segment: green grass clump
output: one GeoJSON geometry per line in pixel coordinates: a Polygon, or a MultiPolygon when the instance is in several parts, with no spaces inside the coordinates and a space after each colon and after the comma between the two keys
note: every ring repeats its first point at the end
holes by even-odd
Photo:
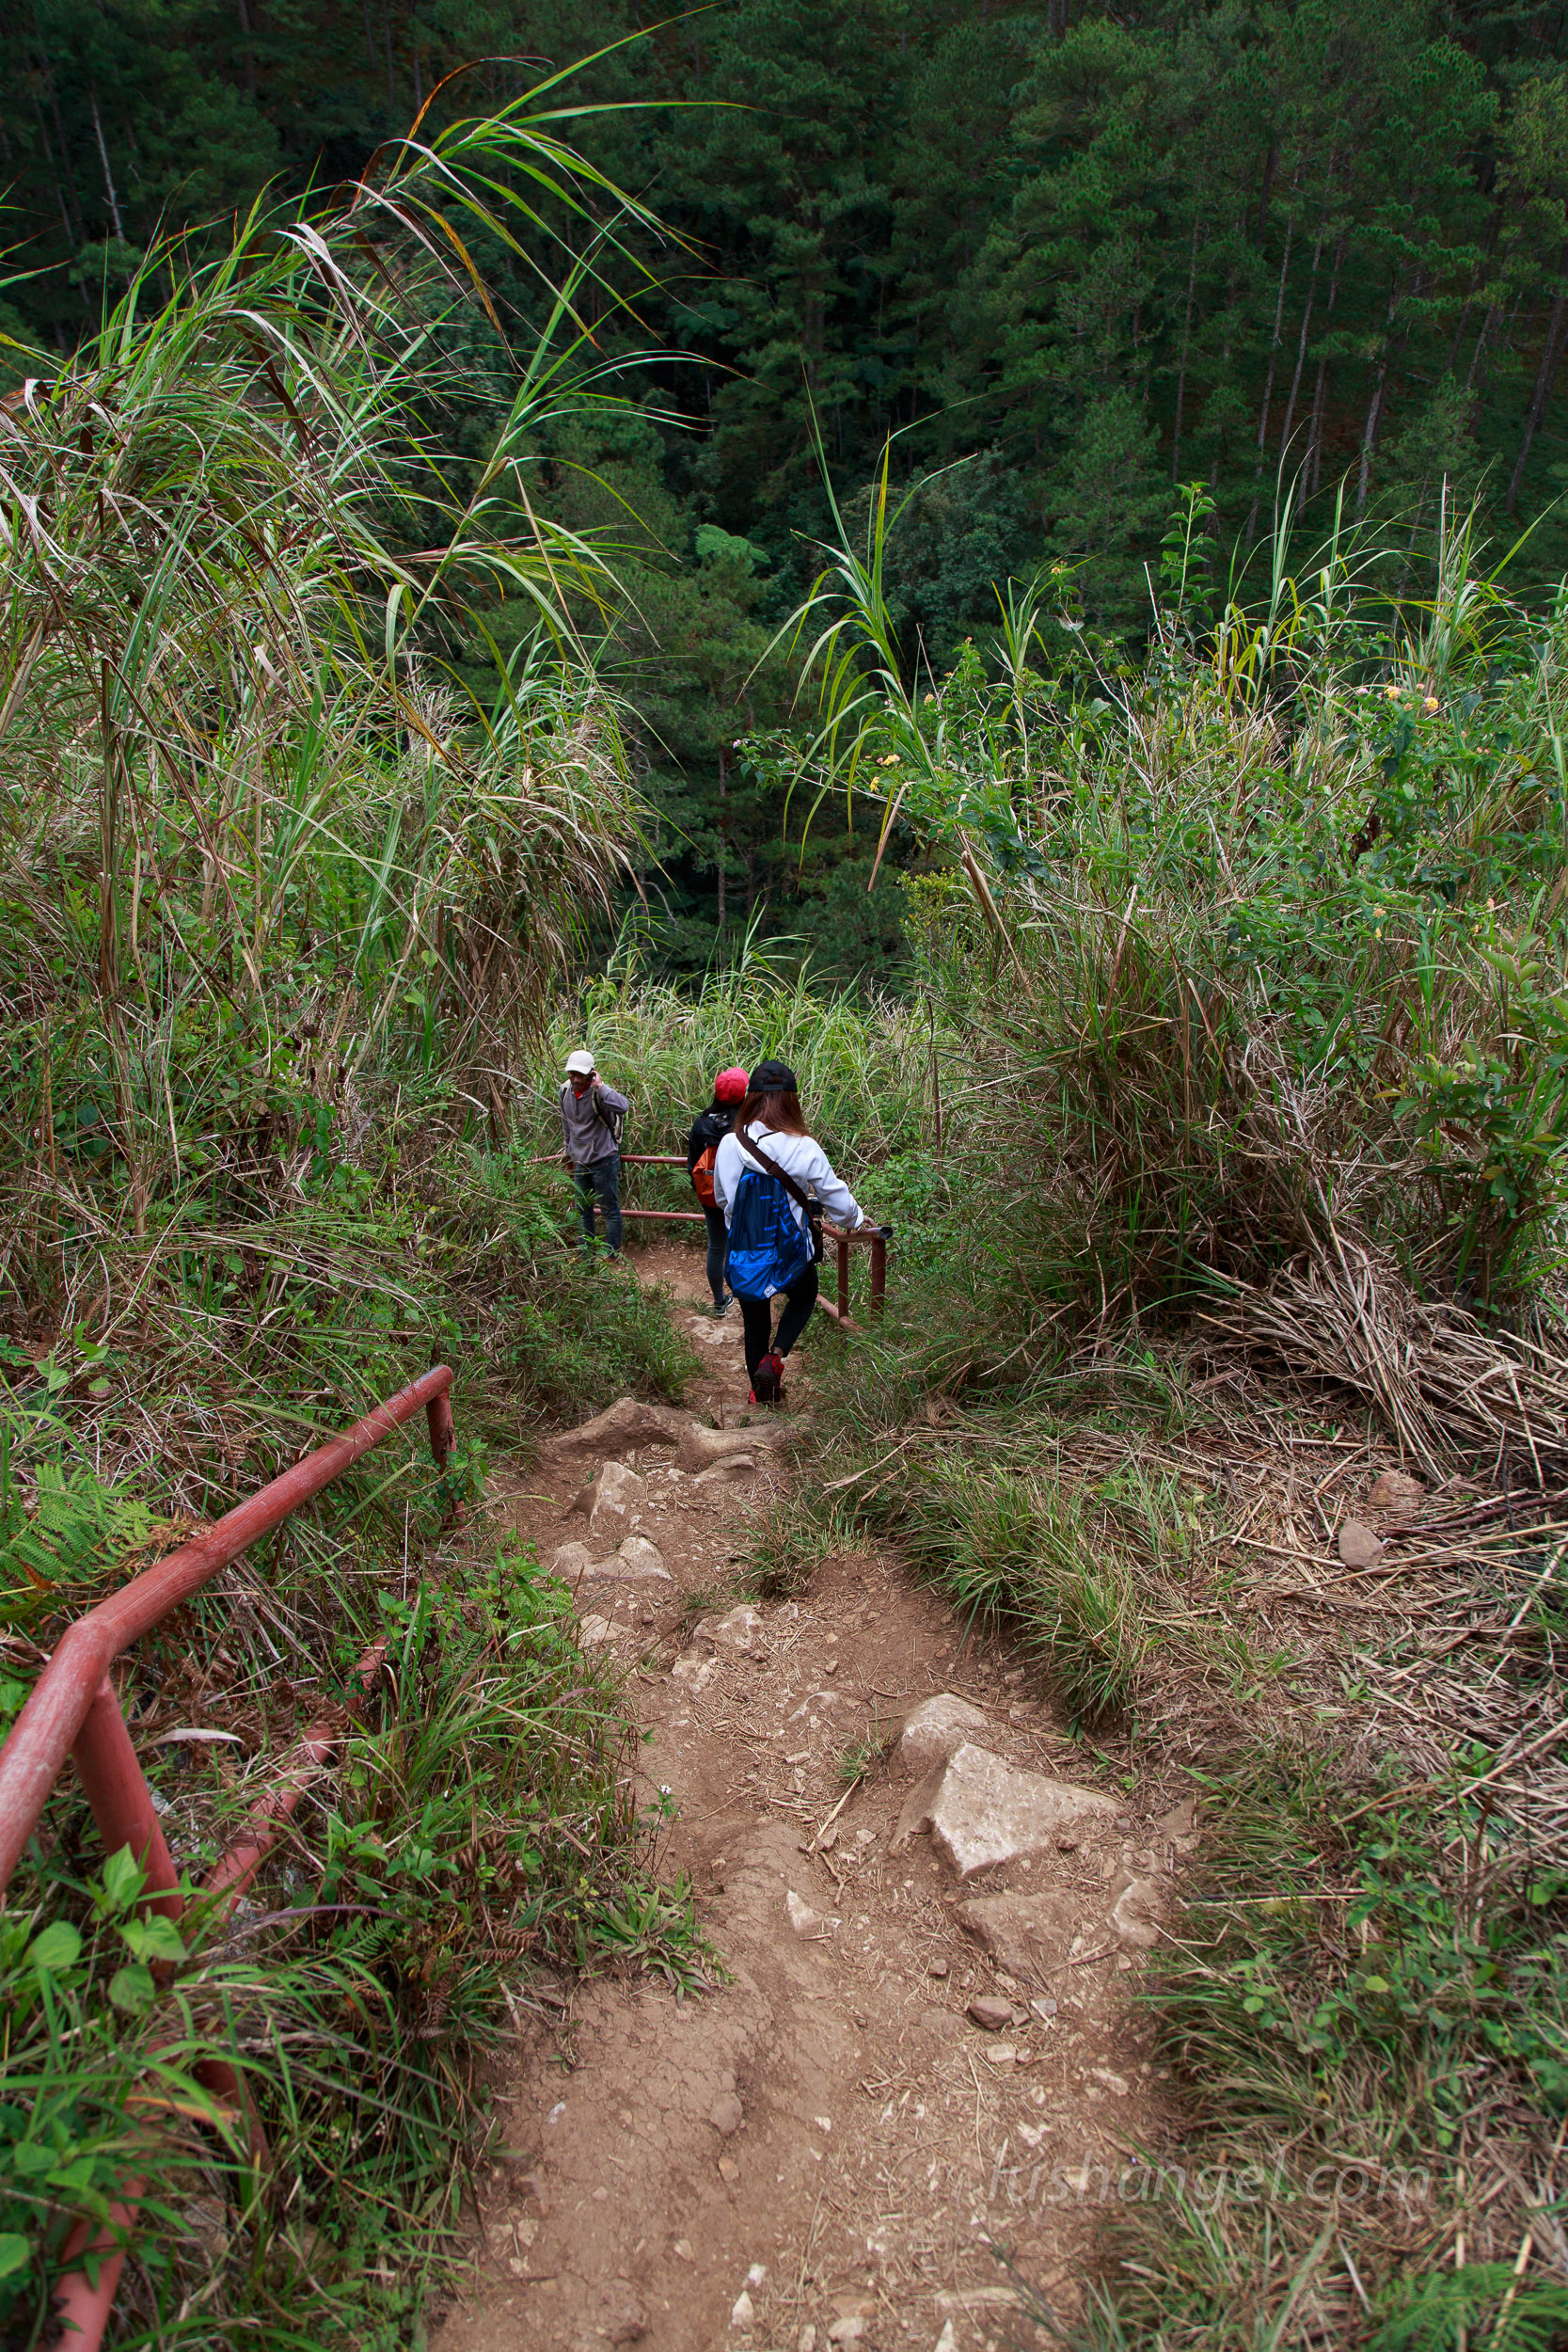
{"type": "MultiPolygon", "coordinates": [[[[390,1569],[374,1590],[388,1647],[387,1684],[230,1930],[214,1931],[197,1905],[180,1928],[136,1920],[131,1858],[100,1855],[89,1817],[69,1786],[56,1792],[13,1887],[0,1960],[10,2028],[0,2082],[0,2326],[24,2327],[40,2312],[75,2215],[103,2213],[129,2165],[151,2185],[123,2300],[133,2322],[154,2329],[215,2275],[224,2324],[282,2343],[392,2344],[430,2280],[458,2258],[459,2175],[484,2098],[476,2065],[535,1970],[652,1966],[682,1992],[709,1980],[687,1885],[654,1882],[652,1835],[627,1793],[629,1740],[612,1673],[577,1649],[569,1595],[524,1553],[480,1564],[449,1560],[408,1599],[390,1569]],[[270,2147],[263,2172],[253,2166],[245,2120],[214,2106],[195,2070],[214,2056],[234,2064],[270,2147]]],[[[180,1859],[198,1877],[254,1789],[166,1748],[152,1772],[180,1859]]],[[[136,1661],[125,1696],[134,1722],[157,1692],[136,1661]]],[[[347,1652],[339,1666],[345,1699],[354,1680],[347,1652]]]]}
{"type": "Polygon", "coordinates": [[[695,1350],[679,1331],[670,1311],[671,1295],[667,1285],[640,1283],[628,1270],[596,1255],[575,1254],[546,1271],[518,1311],[500,1361],[515,1379],[519,1392],[551,1413],[572,1420],[585,1418],[626,1391],[678,1403],[700,1366],[695,1350]]]}
{"type": "Polygon", "coordinates": [[[1428,2251],[1463,2215],[1489,2132],[1568,2114],[1568,1913],[1560,1874],[1516,1855],[1483,1881],[1469,1867],[1487,1834],[1480,1800],[1468,1803],[1450,1843],[1427,1812],[1393,1798],[1345,1822],[1329,1760],[1259,1748],[1208,1786],[1203,1853],[1179,1938],[1165,1947],[1146,1998],[1163,2057],[1196,2119],[1166,2152],[1160,2192],[1129,2199],[1111,2230],[1112,2265],[1085,2336],[1097,2348],[1146,2343],[1226,2352],[1292,2340],[1289,2324],[1312,2316],[1337,2340],[1391,2352],[1459,2344],[1559,2344],[1568,2297],[1497,2263],[1426,2276],[1428,2251]]]}

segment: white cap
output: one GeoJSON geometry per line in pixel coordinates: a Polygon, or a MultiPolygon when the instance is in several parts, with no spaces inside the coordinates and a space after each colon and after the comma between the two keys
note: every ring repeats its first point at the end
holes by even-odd
{"type": "Polygon", "coordinates": [[[591,1074],[594,1068],[594,1056],[586,1050],[579,1048],[569,1054],[564,1064],[567,1074],[591,1074]]]}

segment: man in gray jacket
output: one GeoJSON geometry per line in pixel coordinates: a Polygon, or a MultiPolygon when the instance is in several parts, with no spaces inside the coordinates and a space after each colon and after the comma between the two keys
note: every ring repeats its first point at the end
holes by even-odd
{"type": "Polygon", "coordinates": [[[603,1206],[607,1246],[611,1256],[620,1254],[623,1225],[618,1195],[620,1132],[629,1104],[626,1097],[599,1080],[591,1052],[578,1048],[566,1057],[566,1082],[561,1089],[559,1103],[566,1166],[573,1171],[582,1221],[585,1251],[595,1239],[594,1199],[603,1206]]]}

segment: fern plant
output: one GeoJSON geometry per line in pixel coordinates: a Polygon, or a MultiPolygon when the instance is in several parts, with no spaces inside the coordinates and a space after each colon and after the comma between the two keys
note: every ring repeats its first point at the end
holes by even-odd
{"type": "Polygon", "coordinates": [[[1458,2352],[1465,2344],[1474,2352],[1558,2352],[1568,2344],[1568,2289],[1553,2283],[1521,2283],[1510,2264],[1482,2264],[1428,2276],[1416,2283],[1402,2282],[1368,2344],[1368,2352],[1458,2352]]]}

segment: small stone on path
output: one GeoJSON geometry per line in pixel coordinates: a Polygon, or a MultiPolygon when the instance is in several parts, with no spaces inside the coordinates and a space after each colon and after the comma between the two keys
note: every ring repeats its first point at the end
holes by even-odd
{"type": "Polygon", "coordinates": [[[1157,1881],[1124,1874],[1113,1884],[1109,1924],[1121,1944],[1139,1949],[1151,1949],[1160,1940],[1160,1921],[1164,1902],[1164,1891],[1157,1881]]]}
{"type": "Polygon", "coordinates": [[[741,1604],[728,1613],[713,1626],[707,1635],[718,1646],[736,1654],[750,1655],[757,1646],[764,1629],[764,1621],[758,1613],[748,1604],[741,1604]]]}
{"type": "Polygon", "coordinates": [[[756,1452],[757,1448],[778,1446],[790,1433],[790,1423],[780,1423],[767,1428],[754,1425],[720,1430],[706,1429],[694,1422],[686,1422],[676,1452],[676,1465],[686,1471],[701,1471],[728,1455],[756,1452]]]}
{"type": "Polygon", "coordinates": [[[982,1995],[971,2000],[967,2006],[966,2013],[974,2024],[988,2031],[996,2031],[1011,2023],[1013,2016],[1012,2004],[1005,1999],[982,1995]]]}
{"type": "Polygon", "coordinates": [[[693,1649],[683,1653],[675,1659],[671,1670],[673,1677],[693,1695],[701,1692],[717,1672],[717,1661],[693,1649]]]}
{"type": "Polygon", "coordinates": [[[1064,1958],[1083,1917],[1079,1898],[1060,1889],[1037,1895],[1008,1893],[977,1899],[959,1905],[954,1916],[961,1929],[982,1946],[1008,1974],[1029,1982],[1040,1982],[1064,1958]]]}
{"type": "Polygon", "coordinates": [[[697,1487],[736,1482],[755,1474],[757,1464],[753,1454],[737,1453],[726,1456],[697,1475],[692,1482],[697,1487]]]}
{"type": "Polygon", "coordinates": [[[793,1890],[786,1890],[786,1908],[791,1925],[796,1934],[804,1938],[817,1938],[838,1922],[824,1919],[793,1890]]]}
{"type": "Polygon", "coordinates": [[[1347,1566],[1359,1569],[1370,1567],[1380,1559],[1386,1549],[1384,1542],[1367,1526],[1353,1519],[1346,1519],[1338,1529],[1338,1549],[1341,1562],[1347,1566]]]}
{"type": "Polygon", "coordinates": [[[652,1578],[673,1581],[663,1557],[656,1546],[641,1535],[631,1535],[621,1544],[617,1557],[621,1565],[620,1573],[631,1578],[652,1578]]]}
{"type": "Polygon", "coordinates": [[[1424,1499],[1426,1489],[1422,1481],[1402,1471],[1384,1471],[1374,1483],[1368,1498],[1368,1507],[1374,1511],[1403,1515],[1412,1514],[1424,1499]]]}

